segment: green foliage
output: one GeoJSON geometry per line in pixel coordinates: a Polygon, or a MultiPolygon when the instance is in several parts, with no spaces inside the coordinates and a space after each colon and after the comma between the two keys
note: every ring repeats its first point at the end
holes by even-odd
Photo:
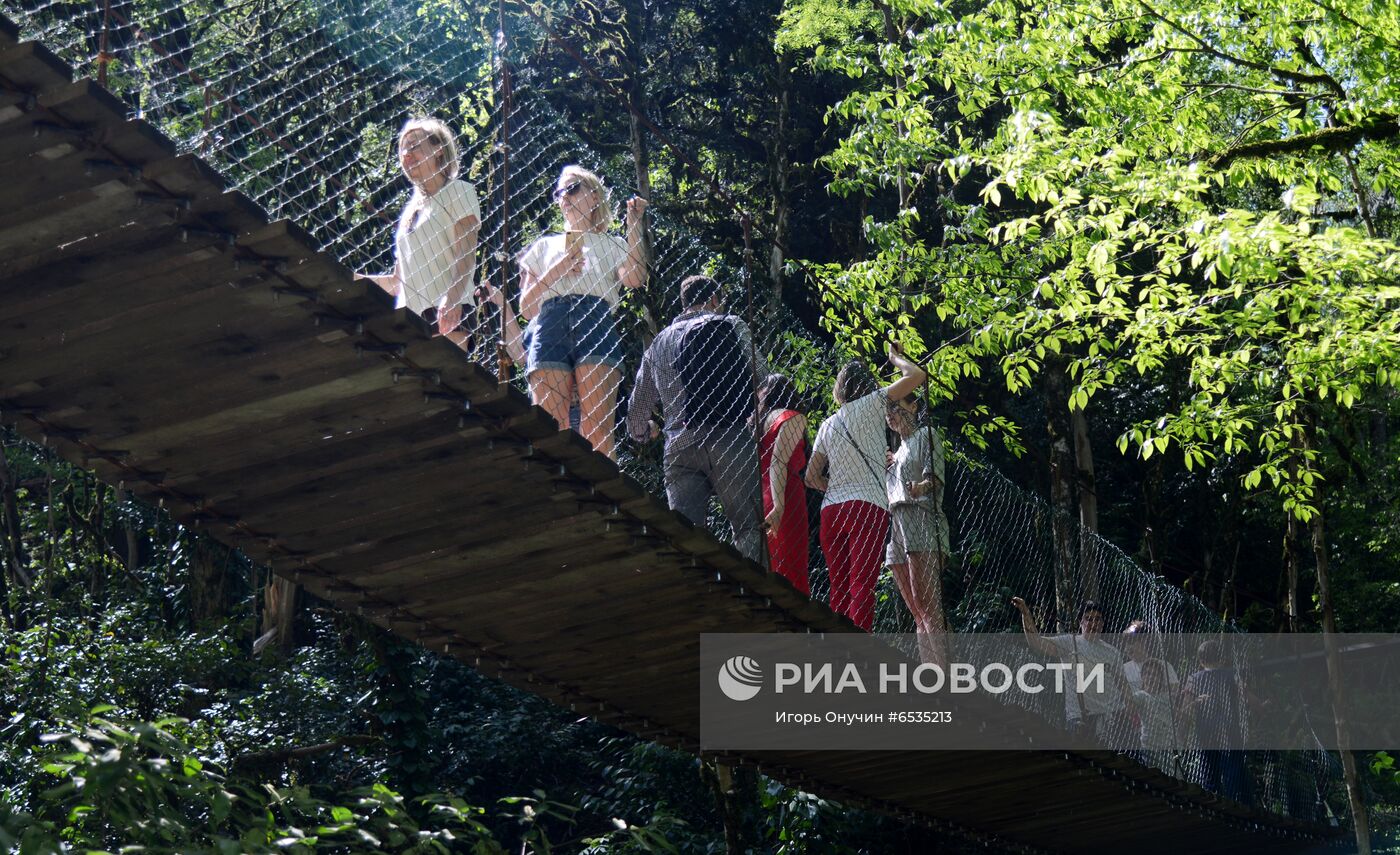
{"type": "Polygon", "coordinates": [[[858,39],[873,37],[878,31],[880,16],[872,2],[846,2],[842,0],[805,0],[805,2],[787,4],[779,14],[780,29],[775,39],[775,44],[780,54],[813,51],[819,56],[831,46],[849,46],[858,39]]]}
{"type": "Polygon", "coordinates": [[[464,845],[481,854],[504,852],[478,818],[483,812],[454,798],[437,796],[408,801],[381,784],[342,793],[336,802],[325,801],[306,787],[261,786],[229,777],[198,754],[174,732],[185,724],[177,719],[123,726],[97,716],[106,709],[97,708],[89,724],[69,732],[46,734],[43,770],[55,784],[43,792],[32,814],[15,812],[0,818],[0,844],[25,853],[128,850],[134,845],[146,850],[188,853],[356,852],[445,853],[464,845]]]}
{"type": "Polygon", "coordinates": [[[825,161],[835,174],[833,190],[850,195],[886,192],[901,180],[928,202],[865,221],[872,257],[822,277],[827,325],[841,335],[881,335],[902,325],[900,312],[932,311],[950,331],[931,358],[947,397],[985,371],[995,372],[1011,393],[1025,391],[1050,359],[1063,360],[1073,382],[1069,406],[1077,410],[1116,391],[1182,373],[1188,382],[1155,412],[1120,429],[1118,447],[1145,460],[1171,450],[1191,469],[1234,455],[1250,455],[1243,486],[1276,490],[1288,511],[1305,520],[1314,512],[1322,466],[1308,438],[1322,407],[1351,410],[1386,400],[1400,380],[1400,255],[1387,206],[1400,175],[1395,108],[1400,89],[1386,59],[1400,44],[1400,15],[1393,4],[1355,0],[1318,5],[1304,0],[1199,3],[1073,0],[1046,8],[996,0],[968,12],[934,0],[896,0],[899,38],[872,55],[860,48],[826,52],[822,62],[865,83],[832,112],[846,135],[825,161]],[[925,218],[940,222],[939,239],[931,241],[925,218]]]}
{"type": "MultiPolygon", "coordinates": [[[[121,501],[86,474],[10,438],[5,460],[24,487],[17,499],[35,585],[11,590],[9,604],[23,625],[0,624],[0,849],[37,853],[132,849],[181,853],[514,851],[611,853],[714,852],[722,846],[721,819],[694,757],[619,734],[313,601],[298,630],[304,642],[285,660],[250,655],[260,571],[231,556],[200,564],[204,541],[145,506],[121,501]],[[199,568],[220,570],[228,593],[222,614],[195,618],[199,568]],[[140,559],[130,568],[110,552],[114,542],[125,546],[130,526],[140,559]]],[[[899,826],[855,811],[848,823],[829,823],[807,835],[814,849],[841,849],[840,835],[890,841],[903,833],[899,826]]],[[[753,825],[776,842],[784,825],[753,825]]]]}

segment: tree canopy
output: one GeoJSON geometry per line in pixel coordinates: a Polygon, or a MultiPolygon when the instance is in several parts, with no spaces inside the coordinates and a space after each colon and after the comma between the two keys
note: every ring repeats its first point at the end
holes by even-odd
{"type": "Polygon", "coordinates": [[[1265,482],[1282,491],[1288,508],[1307,519],[1320,469],[1305,434],[1320,410],[1388,402],[1400,376],[1400,297],[1393,197],[1400,175],[1394,61],[1400,46],[1400,12],[1389,3],[1276,0],[1257,2],[991,2],[983,5],[898,0],[878,4],[898,35],[877,49],[816,46],[818,63],[854,77],[860,87],[832,111],[846,135],[826,158],[837,193],[878,193],[906,180],[917,202],[866,219],[873,257],[827,276],[828,317],[837,329],[851,316],[879,330],[899,308],[935,311],[946,335],[928,342],[948,394],[962,377],[995,370],[1013,393],[1028,388],[1050,357],[1061,354],[1074,383],[1068,399],[1076,410],[1132,382],[1160,383],[1172,371],[1187,378],[1179,391],[1121,431],[1117,443],[1145,459],[1174,449],[1193,468],[1232,454],[1254,455],[1242,478],[1246,488],[1265,482]]]}

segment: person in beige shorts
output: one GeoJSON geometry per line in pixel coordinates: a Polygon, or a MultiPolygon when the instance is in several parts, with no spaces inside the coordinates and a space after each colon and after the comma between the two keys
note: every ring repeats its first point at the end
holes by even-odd
{"type": "Polygon", "coordinates": [[[896,586],[914,617],[921,657],[924,661],[942,663],[947,659],[942,639],[948,630],[942,603],[941,583],[949,550],[948,523],[942,509],[944,466],[942,443],[936,431],[919,423],[917,398],[912,394],[887,403],[887,423],[900,437],[900,449],[889,454],[886,476],[886,486],[891,516],[890,540],[886,550],[886,565],[891,568],[896,586]]]}

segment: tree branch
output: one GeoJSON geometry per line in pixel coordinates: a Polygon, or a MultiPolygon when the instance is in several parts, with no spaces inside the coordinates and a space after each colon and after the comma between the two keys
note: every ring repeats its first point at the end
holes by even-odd
{"type": "Polygon", "coordinates": [[[1355,124],[1323,129],[1315,132],[1282,139],[1261,141],[1233,146],[1215,156],[1210,164],[1215,168],[1222,168],[1237,159],[1263,157],[1320,148],[1330,151],[1344,150],[1364,139],[1385,139],[1400,135],[1400,123],[1394,115],[1377,114],[1355,124]]]}
{"type": "Polygon", "coordinates": [[[1341,99],[1346,99],[1346,91],[1341,85],[1326,69],[1317,58],[1310,47],[1301,37],[1295,38],[1294,46],[1298,55],[1311,65],[1318,69],[1324,85],[1341,99]]]}
{"type": "Polygon", "coordinates": [[[246,772],[252,769],[284,765],[290,762],[326,753],[342,747],[373,744],[380,741],[380,737],[362,734],[338,737],[328,742],[306,746],[247,753],[236,756],[230,765],[233,772],[246,772]]]}
{"type": "Polygon", "coordinates": [[[1396,41],[1377,29],[1368,27],[1340,10],[1320,0],[1307,0],[1327,13],[1335,16],[1349,24],[1358,30],[1366,33],[1392,46],[1400,47],[1400,42],[1396,41]]]}
{"type": "Polygon", "coordinates": [[[1352,185],[1353,192],[1357,200],[1357,212],[1365,227],[1368,236],[1373,239],[1378,238],[1378,233],[1370,212],[1366,188],[1360,177],[1355,160],[1348,151],[1342,151],[1341,156],[1347,170],[1349,179],[1352,185]]]}
{"type": "Polygon", "coordinates": [[[1283,79],[1299,83],[1322,85],[1330,89],[1337,83],[1327,74],[1309,74],[1275,67],[1267,64],[1226,53],[1213,46],[1202,37],[1158,12],[1143,0],[1139,0],[1139,4],[1153,17],[1161,21],[1172,29],[1188,38],[1199,46],[1199,51],[1233,64],[1267,73],[1283,79]]]}
{"type": "Polygon", "coordinates": [[[1328,97],[1321,94],[1288,89],[1268,89],[1229,83],[1190,83],[1183,86],[1189,90],[1203,90],[1213,93],[1219,91],[1235,91],[1266,96],[1273,96],[1306,100],[1314,100],[1328,97]]]}

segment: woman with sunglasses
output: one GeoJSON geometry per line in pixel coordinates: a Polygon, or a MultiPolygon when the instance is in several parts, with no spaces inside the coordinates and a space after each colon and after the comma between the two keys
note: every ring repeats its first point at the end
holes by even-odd
{"type": "Polygon", "coordinates": [[[642,288],[647,279],[642,232],[646,200],[635,196],[626,203],[626,241],[607,233],[614,219],[607,190],[597,175],[575,164],[563,168],[553,194],[564,220],[565,233],[540,236],[518,258],[522,281],[521,310],[530,320],[524,335],[526,370],[534,402],[546,410],[561,426],[568,425],[571,384],[577,392],[580,406],[580,432],[599,452],[614,457],[613,430],[623,350],[612,316],[624,289],[642,288]]]}
{"type": "Polygon", "coordinates": [[[399,132],[397,149],[400,167],[414,190],[399,219],[395,237],[395,270],[387,274],[361,274],[357,277],[371,280],[396,297],[396,307],[406,307],[436,323],[439,331],[464,348],[468,346],[468,335],[458,330],[465,312],[470,315],[478,298],[502,305],[498,289],[484,287],[480,295],[473,291],[480,220],[479,202],[473,184],[459,178],[460,166],[454,134],[446,124],[435,118],[410,119],[399,132]]]}
{"type": "Polygon", "coordinates": [[[886,452],[885,417],[887,402],[910,394],[923,382],[927,372],[904,357],[898,345],[889,345],[889,360],[901,373],[900,379],[881,389],[871,373],[860,360],[851,360],[839,370],[832,393],[839,409],[820,425],[807,468],[806,484],[825,493],[821,513],[820,541],[830,577],[830,607],[863,629],[870,630],[874,613],[874,594],[890,520],[885,479],[886,452]]]}

